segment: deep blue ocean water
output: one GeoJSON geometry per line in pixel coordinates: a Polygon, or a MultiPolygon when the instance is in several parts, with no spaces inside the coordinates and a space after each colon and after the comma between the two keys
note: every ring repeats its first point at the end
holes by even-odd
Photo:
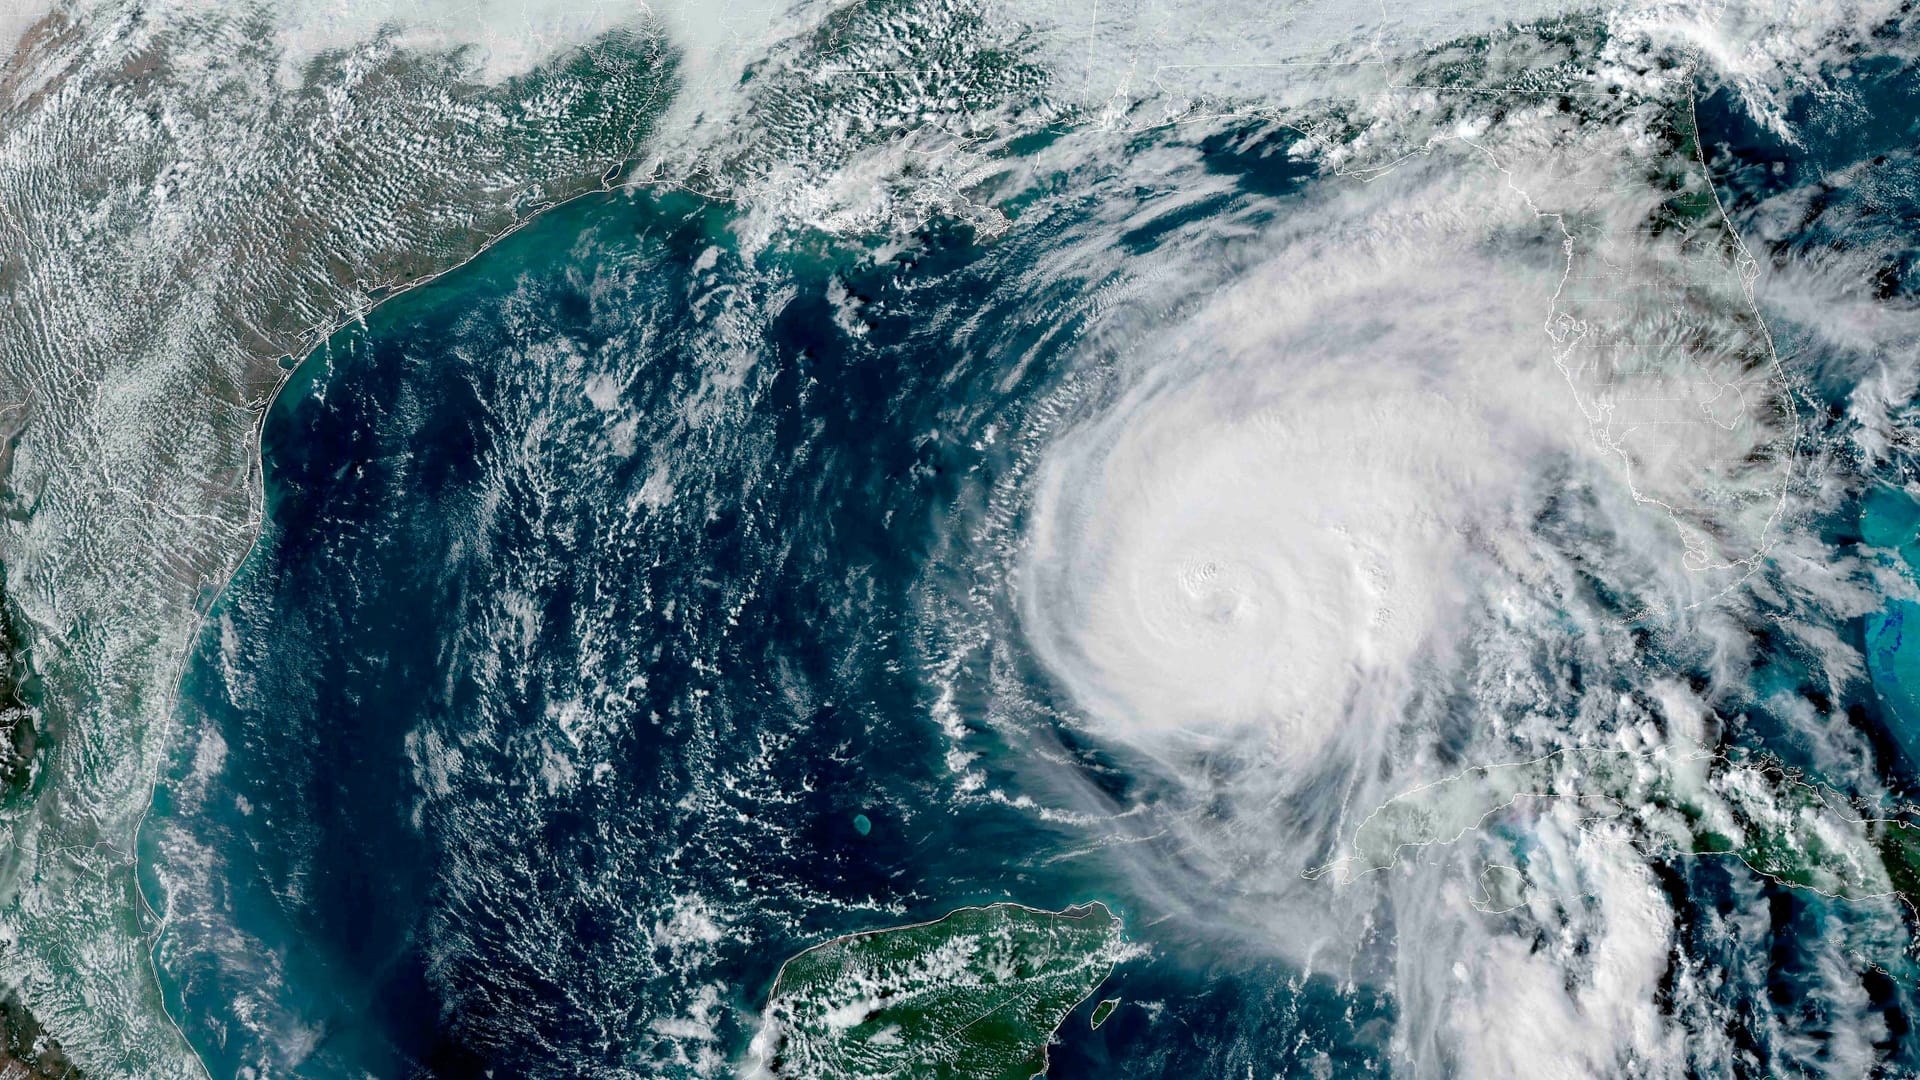
{"type": "MultiPolygon", "coordinates": [[[[1063,359],[1091,321],[1098,281],[1031,273],[1074,217],[1066,210],[991,241],[936,223],[885,250],[803,236],[745,260],[728,209],[687,197],[615,194],[563,205],[453,274],[387,303],[306,358],[274,405],[263,436],[269,515],[259,544],[210,615],[182,687],[178,756],[142,838],[142,885],[171,916],[155,956],[170,1007],[216,1076],[675,1076],[739,1056],[780,961],[822,936],[920,919],[984,899],[1053,906],[1101,898],[1119,910],[1152,956],[1126,964],[1100,993],[1130,1002],[1093,1033],[1084,1007],[1063,1025],[1051,1076],[1229,1076],[1324,1058],[1337,1076],[1379,1073],[1388,1053],[1393,1003],[1258,959],[1204,951],[1103,861],[1073,857],[1085,836],[994,800],[956,797],[935,703],[953,693],[989,776],[1016,777],[1032,745],[996,741],[977,706],[996,680],[1034,676],[971,661],[945,682],[930,677],[941,597],[968,596],[973,530],[993,514],[993,490],[1026,467],[1012,433],[1031,426],[1079,376],[1063,359]]],[[[1772,146],[1718,98],[1700,110],[1717,177],[1737,209],[1850,162],[1912,139],[1878,121],[1834,128],[1817,149],[1772,146]]],[[[1901,601],[1856,627],[1880,695],[1853,708],[1889,747],[1888,772],[1909,775],[1920,743],[1920,607],[1901,601]]],[[[1314,177],[1244,131],[1204,147],[1236,191],[1125,233],[1117,242],[1146,254],[1169,232],[1256,199],[1274,207],[1314,177]]],[[[1778,888],[1767,896],[1779,934],[1766,977],[1786,999],[1817,959],[1794,952],[1791,934],[1821,934],[1826,907],[1778,888]]],[[[1920,510],[1892,487],[1830,525],[1878,547],[1911,544],[1920,510]]],[[[1730,894],[1723,867],[1705,859],[1662,869],[1674,907],[1704,927],[1730,894]]],[[[1063,730],[1049,749],[1119,797],[1130,780],[1063,730]]],[[[1760,676],[1798,694],[1806,674],[1785,656],[1760,676]]],[[[1908,84],[1863,67],[1874,94],[1901,101],[1908,84]]],[[[1703,955],[1740,949],[1703,929],[1684,940],[1703,955]]],[[[1764,691],[1741,738],[1767,744],[1764,691]]],[[[1890,254],[1889,289],[1907,289],[1908,255],[1890,254]]],[[[1904,1017],[1906,990],[1880,989],[1889,1018],[1904,1017]]],[[[1899,1018],[1887,1053],[1913,1057],[1899,1018]]]]}
{"type": "MultiPolygon", "coordinates": [[[[419,1076],[671,1074],[696,1067],[700,1051],[737,1059],[780,962],[822,936],[935,916],[964,903],[1004,899],[1051,907],[1100,898],[1128,912],[1122,883],[1073,861],[1048,862],[1075,839],[1016,808],[954,797],[920,651],[928,570],[953,549],[952,507],[976,509],[1017,451],[996,440],[1061,377],[1052,356],[1073,335],[1072,280],[1054,307],[1021,277],[1048,237],[990,251],[964,230],[929,228],[889,258],[803,238],[756,269],[740,266],[724,210],[689,198],[612,195],[565,205],[445,279],[393,300],[307,358],[277,400],[264,431],[268,519],[261,541],[209,618],[183,687],[179,762],[144,832],[145,886],[172,906],[156,957],[171,1007],[216,1075],[419,1076]]],[[[1363,1067],[1380,1053],[1373,1005],[1319,987],[1283,992],[1284,975],[1248,962],[1245,982],[1175,960],[1128,967],[1105,993],[1196,1010],[1259,1041],[1319,1028],[1314,1044],[1363,1067]]],[[[1153,1073],[1234,1053],[1211,1039],[1174,1040],[1135,1007],[1088,1031],[1091,1002],[1065,1024],[1058,1076],[1108,1076],[1119,1059],[1153,1073]]],[[[1255,185],[1286,179],[1254,154],[1255,185]]]]}

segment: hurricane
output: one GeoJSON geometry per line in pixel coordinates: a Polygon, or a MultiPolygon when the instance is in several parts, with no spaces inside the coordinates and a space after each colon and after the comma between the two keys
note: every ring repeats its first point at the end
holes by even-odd
{"type": "Polygon", "coordinates": [[[0,760],[0,1075],[217,1078],[1789,1077],[1913,1075],[1920,891],[1920,458],[1915,22],[1897,5],[1625,2],[1603,5],[859,2],[740,6],[66,1],[0,17],[0,760]]]}

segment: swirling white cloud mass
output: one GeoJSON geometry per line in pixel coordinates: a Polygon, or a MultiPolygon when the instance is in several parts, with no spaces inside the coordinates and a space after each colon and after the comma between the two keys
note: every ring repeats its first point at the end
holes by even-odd
{"type": "MultiPolygon", "coordinates": [[[[763,336],[794,294],[770,255],[798,235],[884,266],[930,221],[971,229],[997,318],[951,311],[934,324],[956,367],[997,362],[1005,415],[940,418],[992,453],[932,529],[940,538],[906,620],[930,715],[947,749],[940,801],[1013,806],[1128,889],[1136,917],[1205,965],[1277,961],[1291,989],[1317,981],[1391,1000],[1390,1066],[1418,1077],[1731,1075],[1752,1064],[1729,1013],[1766,993],[1763,873],[1698,842],[1678,809],[1622,807],[1620,779],[1572,750],[1624,754],[1642,788],[1685,792],[1699,820],[1737,819],[1754,844],[1817,835],[1877,883],[1865,807],[1887,793],[1869,741],[1835,701],[1870,693],[1856,622],[1914,587],[1833,522],[1874,483],[1906,483],[1920,324],[1874,277],[1901,237],[1830,251],[1795,239],[1817,213],[1842,213],[1802,189],[1730,211],[1708,173],[1694,105],[1710,93],[1783,146],[1807,148],[1805,103],[1859,112],[1835,73],[1872,48],[1910,64],[1892,5],[1644,3],[1571,13],[1561,5],[930,4],[225,6],[70,4],[6,92],[0,178],[57,194],[45,219],[114,226],[0,230],[40,267],[35,298],[110,265],[146,269],[59,316],[74,325],[165,325],[137,347],[103,337],[83,364],[41,330],[0,332],[53,425],[28,427],[12,469],[59,497],[0,536],[9,589],[59,655],[48,681],[93,773],[60,774],[45,807],[6,818],[21,860],[4,881],[8,976],[96,1075],[193,1075],[192,1053],[173,1044],[118,877],[160,766],[162,731],[207,577],[232,572],[258,526],[251,457],[278,341],[364,313],[374,297],[359,268],[297,263],[291,315],[248,262],[301,248],[312,213],[259,196],[261,179],[214,167],[217,149],[347,176],[344,194],[392,215],[354,234],[377,263],[445,193],[543,206],[546,156],[458,166],[579,104],[560,91],[515,112],[486,96],[617,30],[658,46],[660,116],[639,143],[586,147],[565,169],[635,190],[691,192],[738,215],[689,277],[720,295],[688,397],[659,407],[677,438],[750,415],[749,374],[779,363],[763,336]],[[1724,751],[1786,743],[1856,804],[1812,804],[1724,751]],[[48,155],[66,125],[147,139],[110,162],[48,155]],[[1425,791],[1434,812],[1367,852],[1357,830],[1391,800],[1425,791]],[[327,149],[354,130],[391,131],[396,163],[340,168],[327,149]],[[129,100],[89,90],[150,51],[180,58],[129,100]],[[1729,902],[1707,911],[1674,877],[1718,858],[1729,902]],[[42,844],[94,860],[58,889],[45,886],[42,844]],[[1283,177],[1260,184],[1209,166],[1223,145],[1283,177]],[[1526,763],[1528,788],[1496,789],[1472,769],[1526,763]],[[154,300],[161,279],[211,282],[190,303],[154,300]],[[409,99],[357,120],[393,70],[409,99]],[[448,178],[418,195],[391,184],[437,164],[448,178]],[[83,806],[82,843],[54,830],[64,806],[83,806]],[[181,437],[180,410],[221,416],[181,437]],[[187,234],[203,261],[169,262],[187,234]]],[[[1899,907],[1863,886],[1807,933],[1807,1015],[1746,1017],[1781,1060],[1809,1074],[1861,1076],[1887,1021],[1854,975],[1908,949],[1899,907]]],[[[662,437],[634,512],[697,520],[717,465],[662,437]]],[[[658,1036],[689,1072],[720,1073],[718,985],[706,973],[658,1036]]],[[[514,219],[486,201],[423,230],[439,271],[514,219]]],[[[675,898],[708,929],[746,918],[733,901],[675,898]]],[[[691,969],[721,935],[656,932],[691,969]]],[[[862,300],[836,284],[835,325],[857,334],[862,300]]],[[[1844,162],[1831,191],[1877,182],[1873,163],[1844,162]]],[[[183,857],[173,867],[185,896],[218,869],[183,857]]],[[[569,759],[544,779],[555,790],[595,772],[569,759]]],[[[587,395],[605,412],[620,404],[611,376],[587,395]]],[[[408,752],[446,762],[429,731],[408,752]]],[[[278,1032],[297,1060],[311,1031],[278,1032]]],[[[423,802],[447,786],[423,764],[423,802]]]]}

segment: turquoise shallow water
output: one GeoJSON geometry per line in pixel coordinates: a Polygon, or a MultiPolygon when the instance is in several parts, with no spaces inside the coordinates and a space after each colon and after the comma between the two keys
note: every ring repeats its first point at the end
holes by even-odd
{"type": "MultiPolygon", "coordinates": [[[[1898,598],[1865,619],[1864,632],[1869,673],[1877,694],[1895,722],[1891,726],[1910,760],[1920,761],[1920,603],[1898,598]]],[[[1865,543],[1895,552],[1903,568],[1920,580],[1920,504],[1898,488],[1884,487],[1872,491],[1862,503],[1859,529],[1865,543]]]]}
{"type": "MultiPolygon", "coordinates": [[[[142,838],[142,883],[170,917],[155,955],[169,1005],[216,1076],[598,1077],[718,1074],[745,1052],[756,1011],[782,959],[818,939],[1002,898],[1044,907],[1104,899],[1149,951],[1095,995],[1127,1002],[1095,1033],[1085,1007],[1064,1025],[1051,1076],[1239,1076],[1253,1069],[1378,1076],[1392,1057],[1396,1011],[1385,944],[1311,975],[1256,949],[1206,896],[1173,902],[1136,868],[1210,881],[1157,831],[1097,813],[1151,802],[1149,783],[1057,717],[1057,692],[1022,650],[956,647],[983,626],[1017,643],[1016,620],[990,571],[1018,526],[1017,490],[1048,433],[1112,393],[1093,346],[1122,355],[1143,326],[1203,294],[1208,283],[1171,274],[1134,294],[1056,262],[1058,249],[1091,240],[1149,266],[1181,243],[1189,264],[1232,268],[1234,232],[1286,214],[1318,179],[1286,154],[1289,135],[1254,127],[1208,141],[1196,151],[1217,192],[1166,214],[1140,213],[1155,193],[1088,176],[1053,177],[1003,201],[1019,227],[990,241],[941,221],[885,243],[797,234],[747,257],[729,209],[682,196],[598,196],[563,205],[453,274],[387,303],[308,357],[274,405],[264,435],[269,517],[260,542],[205,624],[182,690],[180,746],[142,838]]],[[[1727,970],[1743,1048],[1759,1063],[1818,1056],[1775,1021],[1808,1010],[1827,961],[1813,944],[1846,930],[1853,915],[1818,898],[1741,878],[1713,859],[1657,865],[1659,889],[1682,921],[1673,947],[1727,970]]],[[[1899,601],[1844,631],[1865,650],[1873,685],[1839,706],[1892,747],[1877,766],[1898,779],[1920,748],[1920,605],[1899,601]]],[[[1812,758],[1782,718],[1827,693],[1803,656],[1767,648],[1729,742],[1797,764],[1812,758]]],[[[1920,553],[1920,507],[1889,487],[1835,513],[1834,541],[1920,553]]],[[[1761,168],[1772,148],[1726,117],[1715,139],[1730,201],[1802,182],[1794,170],[1761,168]]],[[[1878,968],[1854,989],[1885,1022],[1884,1061],[1913,1066],[1906,983],[1878,968]]],[[[1698,675],[1701,658],[1646,640],[1646,668],[1698,675]]],[[[1620,690],[1576,667],[1570,694],[1620,690]]],[[[1842,400],[1849,384],[1838,374],[1806,391],[1842,400]]]]}
{"type": "MultiPolygon", "coordinates": [[[[943,567],[953,506],[967,512],[1020,451],[998,441],[1059,377],[1057,309],[1032,306],[1022,275],[1040,248],[980,248],[965,231],[929,230],[891,260],[812,241],[740,266],[724,211],[690,199],[613,196],[570,203],[443,280],[392,301],[309,357],[276,404],[265,431],[270,518],[261,542],[210,617],[183,689],[183,746],[145,834],[149,887],[172,905],[157,955],[170,1005],[217,1076],[655,1075],[702,1071],[744,1052],[754,1013],[782,959],[822,935],[929,917],[983,899],[1057,907],[1092,898],[1143,911],[1114,866],[1056,856],[1084,845],[1076,828],[953,791],[926,670],[924,596],[957,586],[966,566],[943,567]]],[[[1176,962],[1123,974],[1144,998],[1184,997],[1222,1018],[1257,1007],[1267,1028],[1313,1015],[1313,1043],[1363,1064],[1379,1052],[1366,1020],[1384,1004],[1309,987],[1268,1017],[1271,978],[1207,980],[1176,962]]],[[[1106,1076],[1110,1054],[1144,1062],[1211,1054],[1124,1010],[1094,1034],[1079,1016],[1058,1055],[1060,1075],[1106,1076]]]]}

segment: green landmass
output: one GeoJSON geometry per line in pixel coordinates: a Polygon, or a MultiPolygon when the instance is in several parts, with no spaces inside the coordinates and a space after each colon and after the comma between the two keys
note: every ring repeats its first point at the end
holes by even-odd
{"type": "Polygon", "coordinates": [[[25,631],[25,622],[16,602],[6,593],[4,571],[0,569],[0,800],[11,804],[26,794],[31,787],[38,756],[47,734],[39,729],[35,685],[25,631]]]}
{"type": "Polygon", "coordinates": [[[17,991],[10,991],[0,996],[0,1080],[84,1080],[84,1074],[70,1062],[59,1041],[47,1035],[43,1027],[21,1000],[17,991]]]}
{"type": "Polygon", "coordinates": [[[760,1046],[772,1074],[795,1080],[902,1077],[948,1080],[1025,1080],[1045,1073],[1048,1043],[1061,1022],[1105,980],[1122,954],[1122,924],[1104,905],[1096,902],[1052,912],[1005,903],[956,910],[938,921],[844,936],[800,952],[782,967],[770,994],[760,1046]]]}
{"type": "Polygon", "coordinates": [[[1898,894],[1920,902],[1920,830],[1909,823],[1859,814],[1836,795],[1767,761],[1736,761],[1710,753],[1640,753],[1595,749],[1569,749],[1524,762],[1475,767],[1387,800],[1357,827],[1347,856],[1308,872],[1309,878],[1332,874],[1344,880],[1393,866],[1406,852],[1454,841],[1527,800],[1572,800],[1589,816],[1632,823],[1638,842],[1655,854],[1721,854],[1735,856],[1756,871],[1789,885],[1849,900],[1898,894]]]}
{"type": "Polygon", "coordinates": [[[1101,1001],[1096,1005],[1090,1021],[1090,1029],[1097,1030],[1111,1015],[1121,1002],[1119,998],[1109,998],[1101,1001]]]}

